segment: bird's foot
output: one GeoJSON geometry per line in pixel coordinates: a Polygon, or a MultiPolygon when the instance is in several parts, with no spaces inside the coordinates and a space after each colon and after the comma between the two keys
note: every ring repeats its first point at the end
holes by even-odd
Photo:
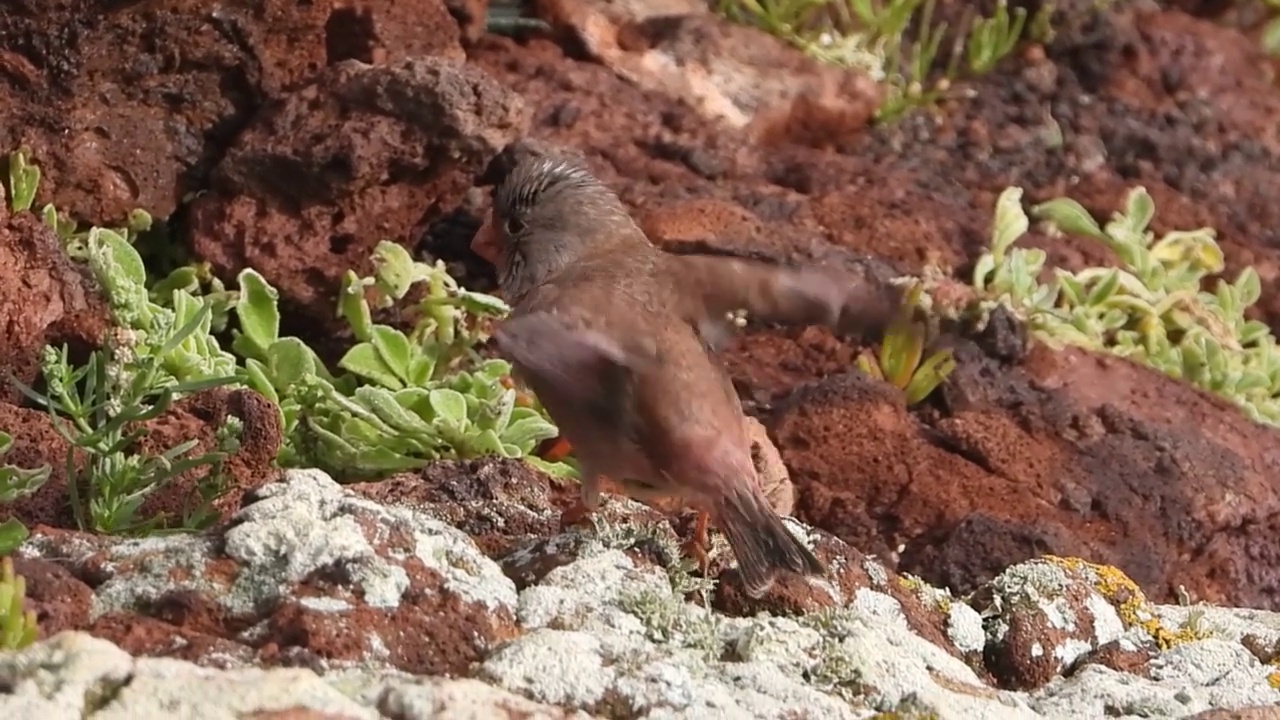
{"type": "Polygon", "coordinates": [[[709,526],[709,516],[706,512],[698,511],[695,517],[693,534],[690,539],[681,544],[682,552],[694,559],[701,574],[706,575],[709,568],[709,560],[708,549],[710,545],[710,540],[708,532],[709,526]]]}

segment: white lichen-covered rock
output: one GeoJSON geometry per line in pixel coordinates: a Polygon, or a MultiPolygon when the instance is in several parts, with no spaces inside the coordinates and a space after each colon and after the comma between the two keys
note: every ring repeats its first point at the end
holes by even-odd
{"type": "Polygon", "coordinates": [[[0,654],[0,701],[0,717],[57,720],[84,717],[106,720],[135,720],[141,718],[200,718],[232,720],[247,714],[305,708],[354,720],[375,720],[379,713],[342,695],[309,669],[253,669],[213,670],[182,661],[159,658],[134,659],[111,643],[80,633],[63,633],[16,653],[0,654]]]}
{"type": "Polygon", "coordinates": [[[848,608],[798,620],[777,617],[737,618],[723,617],[673,594],[667,573],[653,567],[638,567],[626,552],[607,549],[551,571],[541,583],[521,593],[519,618],[529,632],[495,651],[482,665],[480,677],[539,702],[570,707],[612,717],[747,718],[785,718],[789,709],[805,708],[804,718],[857,718],[875,709],[891,709],[906,701],[919,702],[945,718],[1032,718],[1036,717],[1016,695],[991,691],[963,661],[912,633],[895,598],[882,593],[860,590],[848,608]]]}
{"type": "Polygon", "coordinates": [[[338,667],[376,663],[425,674],[460,673],[498,642],[514,634],[517,593],[513,582],[462,531],[412,508],[385,506],[350,493],[319,470],[290,470],[280,482],[261,487],[221,534],[181,535],[118,542],[85,561],[101,569],[105,579],[95,590],[90,617],[140,610],[172,598],[184,598],[183,603],[212,607],[229,625],[244,628],[233,638],[244,645],[302,657],[310,664],[338,667]]]}
{"type": "Polygon", "coordinates": [[[1280,706],[1280,692],[1270,686],[1267,675],[1276,668],[1267,668],[1238,644],[1222,640],[1205,639],[1179,645],[1153,658],[1148,679],[1097,665],[1087,665],[1070,677],[1057,679],[1033,695],[1030,705],[1046,717],[1063,719],[1089,717],[1182,717],[1212,709],[1235,709],[1256,706],[1280,706]]]}
{"type": "Polygon", "coordinates": [[[145,540],[39,541],[27,555],[58,557],[98,583],[86,616],[133,648],[139,637],[164,638],[143,648],[168,657],[134,659],[110,642],[65,632],[20,653],[0,654],[0,718],[149,717],[237,718],[278,711],[348,718],[385,717],[461,720],[514,717],[554,720],[744,718],[861,720],[877,716],[971,720],[1185,717],[1204,711],[1280,705],[1280,615],[1253,611],[1153,606],[1121,571],[1072,559],[1044,558],[1013,566],[969,597],[959,598],[790,520],[823,557],[830,571],[822,581],[781,582],[754,605],[690,572],[669,524],[625,500],[612,501],[591,530],[574,530],[509,547],[497,564],[460,531],[417,506],[387,507],[343,488],[318,471],[293,471],[254,494],[229,526],[206,534],[145,540]],[[228,622],[228,629],[196,630],[137,614],[156,608],[192,616],[197,626],[228,622]]]}

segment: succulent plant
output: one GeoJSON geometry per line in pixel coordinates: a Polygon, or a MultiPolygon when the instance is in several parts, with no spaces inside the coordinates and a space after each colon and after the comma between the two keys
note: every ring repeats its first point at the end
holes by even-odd
{"type": "Polygon", "coordinates": [[[861,370],[876,379],[883,380],[904,391],[908,406],[919,403],[938,387],[954,369],[956,364],[949,347],[924,356],[929,329],[927,323],[916,319],[915,310],[920,304],[924,286],[917,282],[905,293],[904,302],[888,328],[876,352],[864,350],[855,361],[861,370]]]}
{"type": "Polygon", "coordinates": [[[0,558],[0,650],[10,651],[22,649],[35,641],[38,634],[38,625],[35,610],[25,609],[25,579],[15,573],[11,557],[0,558]]]}
{"type": "Polygon", "coordinates": [[[1101,226],[1077,201],[1060,197],[1031,207],[1031,216],[1046,223],[1050,232],[1089,237],[1108,247],[1120,262],[1117,267],[1088,268],[1075,272],[1053,267],[1045,277],[1047,254],[1041,249],[1012,247],[1027,230],[1031,221],[1021,204],[1022,190],[1011,186],[998,197],[990,247],[976,262],[971,283],[978,297],[964,311],[975,314],[980,322],[996,304],[1003,304],[1024,320],[1037,337],[1051,346],[1074,345],[1131,358],[1232,400],[1253,420],[1280,426],[1280,355],[1268,326],[1244,314],[1261,296],[1261,282],[1255,269],[1246,266],[1233,282],[1220,279],[1212,292],[1200,288],[1205,279],[1221,272],[1226,264],[1212,228],[1170,231],[1158,237],[1149,228],[1156,208],[1145,188],[1135,187],[1127,194],[1123,209],[1101,226]]]}

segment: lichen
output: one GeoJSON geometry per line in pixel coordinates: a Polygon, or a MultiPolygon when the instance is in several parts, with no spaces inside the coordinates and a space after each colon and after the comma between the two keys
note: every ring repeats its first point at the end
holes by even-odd
{"type": "Polygon", "coordinates": [[[1114,607],[1126,628],[1139,627],[1154,641],[1159,649],[1166,650],[1181,644],[1211,637],[1213,633],[1196,622],[1187,622],[1176,628],[1169,628],[1159,618],[1140,587],[1122,571],[1113,566],[1095,564],[1076,558],[1066,558],[1054,556],[1044,556],[1044,560],[1068,571],[1081,575],[1087,579],[1092,587],[1114,607]]]}

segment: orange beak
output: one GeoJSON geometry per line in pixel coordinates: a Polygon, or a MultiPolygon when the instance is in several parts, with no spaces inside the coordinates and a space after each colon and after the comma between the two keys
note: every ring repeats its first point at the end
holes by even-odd
{"type": "Polygon", "coordinates": [[[499,246],[497,234],[493,225],[493,217],[491,212],[474,236],[470,246],[474,253],[490,263],[496,266],[499,258],[499,246]]]}

